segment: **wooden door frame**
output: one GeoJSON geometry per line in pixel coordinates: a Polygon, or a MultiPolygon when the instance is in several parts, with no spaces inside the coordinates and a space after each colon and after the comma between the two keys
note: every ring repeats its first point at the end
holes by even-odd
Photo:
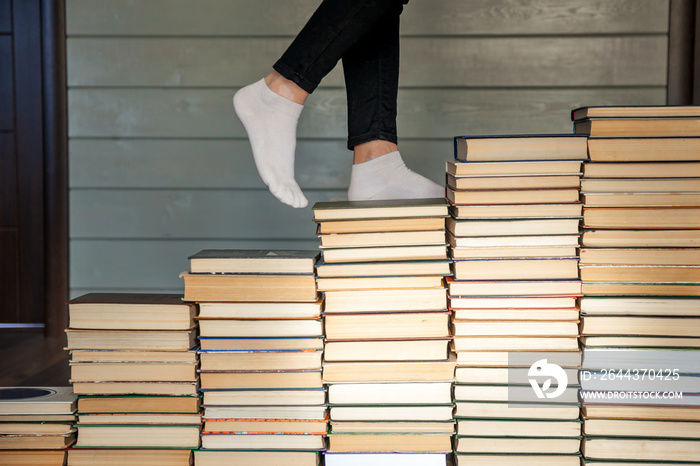
{"type": "Polygon", "coordinates": [[[63,337],[64,331],[68,324],[68,314],[67,305],[69,289],[68,182],[68,158],[66,56],[66,16],[65,0],[41,0],[42,13],[43,85],[43,115],[45,210],[45,334],[50,337],[63,337]]]}

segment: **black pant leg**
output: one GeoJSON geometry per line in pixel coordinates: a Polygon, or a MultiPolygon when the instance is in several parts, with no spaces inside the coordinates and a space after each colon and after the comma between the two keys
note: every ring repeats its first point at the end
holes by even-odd
{"type": "Polygon", "coordinates": [[[284,77],[294,82],[307,92],[312,93],[320,82],[335,66],[345,53],[386,17],[389,12],[396,11],[400,14],[402,7],[409,0],[324,0],[282,56],[272,67],[284,77]]]}

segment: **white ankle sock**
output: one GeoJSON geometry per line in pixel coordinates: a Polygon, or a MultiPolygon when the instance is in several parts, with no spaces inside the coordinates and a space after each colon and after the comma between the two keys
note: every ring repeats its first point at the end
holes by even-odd
{"type": "Polygon", "coordinates": [[[246,130],[250,141],[257,169],[262,180],[268,187],[271,193],[282,202],[296,208],[303,208],[309,203],[294,178],[294,166],[297,124],[303,105],[296,103],[281,96],[270,90],[263,79],[239,90],[233,97],[234,108],[246,130]]]}
{"type": "Polygon", "coordinates": [[[352,166],[350,185],[348,195],[348,200],[393,199],[432,198],[442,198],[445,194],[443,187],[407,168],[403,161],[399,152],[395,151],[364,163],[357,164],[352,166]]]}

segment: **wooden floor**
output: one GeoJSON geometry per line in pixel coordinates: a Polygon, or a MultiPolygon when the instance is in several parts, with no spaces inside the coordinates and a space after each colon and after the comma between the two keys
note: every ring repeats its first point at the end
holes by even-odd
{"type": "Polygon", "coordinates": [[[65,386],[69,385],[70,372],[68,362],[68,352],[63,349],[66,343],[64,337],[58,339],[44,337],[42,333],[12,332],[2,331],[0,335],[0,386],[65,386]]]}

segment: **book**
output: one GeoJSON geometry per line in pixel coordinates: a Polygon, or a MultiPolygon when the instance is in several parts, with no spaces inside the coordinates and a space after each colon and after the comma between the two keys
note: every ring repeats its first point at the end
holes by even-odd
{"type": "Polygon", "coordinates": [[[648,296],[679,296],[681,297],[700,296],[700,284],[696,283],[641,283],[611,282],[607,283],[603,282],[582,283],[582,292],[587,296],[594,296],[598,295],[603,296],[631,295],[648,296]]]}
{"type": "Polygon", "coordinates": [[[700,282],[700,266],[677,266],[655,265],[596,265],[598,264],[587,265],[581,264],[581,279],[585,282],[623,282],[642,283],[646,282],[653,283],[696,283],[700,282]]]}
{"type": "Polygon", "coordinates": [[[274,337],[270,338],[262,337],[199,337],[200,349],[204,351],[213,350],[247,350],[251,351],[256,350],[319,350],[323,349],[323,338],[320,335],[311,337],[274,337]]]}
{"type": "Polygon", "coordinates": [[[678,137],[652,138],[648,137],[638,138],[622,137],[624,138],[589,138],[588,143],[588,152],[591,161],[610,162],[634,162],[641,161],[648,162],[671,161],[700,161],[700,138],[688,137],[678,137]]]}
{"type": "Polygon", "coordinates": [[[588,247],[691,247],[700,245],[700,230],[690,230],[674,229],[672,232],[667,229],[629,230],[614,230],[585,230],[582,235],[582,245],[588,247]]]}
{"type": "Polygon", "coordinates": [[[570,217],[580,217],[582,214],[582,205],[579,201],[574,203],[556,204],[520,204],[512,205],[508,204],[496,205],[453,205],[450,209],[452,216],[456,219],[471,219],[502,218],[506,219],[525,218],[547,218],[570,217]]]}
{"type": "Polygon", "coordinates": [[[447,308],[447,295],[443,287],[438,288],[406,289],[391,289],[328,291],[324,292],[325,298],[324,314],[351,312],[384,312],[426,310],[443,310],[447,308]]]}
{"type": "Polygon", "coordinates": [[[128,382],[80,381],[71,381],[73,386],[73,390],[76,395],[157,395],[188,396],[197,396],[198,382],[128,382]]]}
{"type": "Polygon", "coordinates": [[[247,466],[256,464],[270,466],[318,466],[320,459],[318,452],[310,451],[267,451],[263,450],[249,451],[195,450],[194,455],[197,466],[217,466],[224,464],[231,466],[247,466]]]}
{"type": "Polygon", "coordinates": [[[4,387],[0,388],[0,415],[32,415],[39,414],[43,415],[62,414],[71,414],[75,413],[76,407],[76,397],[70,387],[47,386],[45,387],[4,387]]]}
{"type": "Polygon", "coordinates": [[[528,403],[488,402],[462,401],[455,402],[455,417],[459,422],[462,418],[483,419],[515,419],[530,420],[534,419],[545,420],[578,420],[580,413],[578,404],[563,404],[557,405],[551,404],[545,405],[541,403],[532,404],[528,403]]]}
{"type": "Polygon", "coordinates": [[[81,414],[86,413],[198,413],[200,409],[201,398],[196,396],[80,396],[77,403],[78,410],[81,414]]]}
{"type": "Polygon", "coordinates": [[[66,450],[0,450],[0,463],[8,466],[15,465],[50,466],[64,466],[66,458],[66,450]]]}
{"type": "Polygon", "coordinates": [[[284,370],[321,370],[322,350],[313,351],[303,350],[292,351],[288,350],[274,351],[267,350],[245,351],[200,351],[200,370],[259,371],[284,370]]]}
{"type": "MultiPolygon", "coordinates": [[[[496,454],[491,454],[477,453],[473,454],[467,453],[457,453],[455,456],[455,466],[496,466],[502,464],[508,464],[520,466],[580,466],[581,459],[579,454],[569,455],[549,455],[545,454],[541,455],[533,454],[512,454],[508,453],[496,454]]],[[[643,465],[630,465],[624,466],[645,466],[643,465]]]]}
{"type": "Polygon", "coordinates": [[[67,328],[65,332],[67,337],[67,350],[82,349],[123,350],[147,350],[170,351],[187,351],[195,345],[195,329],[177,331],[173,330],[130,330],[88,330],[67,328]]]}
{"type": "Polygon", "coordinates": [[[700,193],[662,192],[647,193],[645,192],[603,192],[599,193],[582,193],[584,203],[588,207],[665,207],[669,208],[674,207],[700,207],[700,193]]]}
{"type": "MultiPolygon", "coordinates": [[[[522,236],[455,236],[451,233],[448,233],[448,240],[453,246],[453,248],[486,249],[504,248],[569,247],[578,247],[579,239],[578,233],[553,235],[545,234],[530,234],[522,236]]],[[[464,221],[459,219],[456,223],[457,227],[464,221]]],[[[495,229],[497,225],[493,225],[491,229],[495,229]]]]}
{"type": "Polygon", "coordinates": [[[633,296],[631,297],[585,297],[581,299],[581,312],[586,315],[624,315],[657,316],[700,316],[700,299],[686,298],[644,297],[633,296]]]}
{"type": "Polygon", "coordinates": [[[334,452],[450,452],[452,449],[451,434],[413,434],[409,433],[403,434],[338,434],[332,433],[328,435],[329,444],[328,450],[334,452]]]}
{"type": "Polygon", "coordinates": [[[548,308],[540,309],[467,309],[452,308],[454,319],[457,321],[494,321],[498,322],[507,321],[577,321],[579,316],[579,308],[575,308],[552,309],[548,308]]]}
{"type": "Polygon", "coordinates": [[[520,336],[578,336],[578,321],[572,321],[569,322],[553,321],[466,321],[454,320],[452,323],[453,331],[455,336],[503,336],[507,337],[520,336]]]}
{"type": "Polygon", "coordinates": [[[414,422],[425,421],[453,421],[453,403],[441,405],[372,405],[330,406],[330,415],[331,423],[338,421],[386,422],[410,421],[414,422]]]}
{"type": "Polygon", "coordinates": [[[574,133],[594,137],[645,137],[668,136],[686,137],[691,136],[700,136],[700,117],[654,117],[636,118],[630,117],[628,118],[590,118],[574,121],[574,133]]]}
{"type": "Polygon", "coordinates": [[[457,422],[457,436],[463,436],[486,437],[519,437],[523,436],[534,437],[579,437],[581,434],[581,425],[580,421],[564,420],[524,420],[518,421],[514,420],[472,419],[459,419],[457,422]]]}
{"type": "Polygon", "coordinates": [[[321,450],[325,448],[324,437],[321,435],[305,434],[251,434],[243,432],[225,432],[218,433],[203,431],[201,436],[202,440],[202,448],[214,450],[219,449],[262,450],[321,450]]]}
{"type": "Polygon", "coordinates": [[[696,162],[677,162],[661,161],[651,162],[593,162],[584,164],[583,173],[583,178],[694,178],[700,178],[700,163],[696,162]]]}
{"type": "Polygon", "coordinates": [[[397,218],[382,219],[323,221],[318,224],[317,231],[318,235],[329,234],[373,233],[393,232],[434,231],[444,230],[445,216],[433,217],[397,218]]]}
{"type": "Polygon", "coordinates": [[[454,138],[455,152],[455,159],[465,161],[506,161],[571,160],[583,160],[588,158],[585,138],[570,134],[552,134],[548,135],[518,135],[496,136],[459,136],[454,138]]]}
{"type": "Polygon", "coordinates": [[[389,246],[402,246],[440,244],[445,244],[444,230],[429,230],[425,231],[410,231],[367,233],[319,234],[320,246],[324,248],[374,247],[389,246]]]}
{"type": "MultiPolygon", "coordinates": [[[[206,406],[203,417],[204,420],[213,419],[228,419],[259,418],[293,420],[312,420],[325,421],[329,415],[325,405],[312,406],[306,405],[281,405],[267,404],[265,405],[225,406],[206,406]]],[[[324,389],[304,390],[309,393],[314,392],[322,392],[324,389]]],[[[221,392],[204,392],[208,394],[226,393],[226,390],[221,392]]],[[[272,390],[269,392],[281,393],[285,390],[272,390]]]]}
{"type": "Polygon", "coordinates": [[[124,293],[88,293],[68,302],[70,327],[74,329],[104,329],[127,330],[187,330],[194,326],[193,318],[196,312],[195,306],[182,302],[182,295],[172,294],[124,293]]]}
{"type": "MultiPolygon", "coordinates": [[[[490,372],[496,369],[511,368],[515,368],[519,367],[529,369],[531,365],[527,364],[522,366],[514,365],[510,353],[505,351],[480,351],[462,351],[457,353],[458,365],[455,372],[455,381],[460,382],[468,383],[469,371],[486,369],[490,372]]],[[[561,352],[549,353],[541,355],[537,353],[531,355],[534,361],[546,356],[549,362],[561,366],[566,372],[570,368],[576,368],[580,367],[581,359],[581,351],[570,352],[561,352]]],[[[522,357],[526,359],[527,355],[521,353],[522,357]]]]}
{"type": "Polygon", "coordinates": [[[445,337],[444,339],[379,340],[345,341],[327,341],[324,350],[324,361],[374,361],[378,360],[389,361],[407,361],[447,359],[449,338],[445,337]]]}
{"type": "Polygon", "coordinates": [[[29,423],[0,423],[0,436],[8,436],[15,435],[19,436],[24,435],[57,435],[69,433],[73,426],[72,422],[63,424],[59,423],[39,423],[35,424],[29,423]]]}
{"type": "Polygon", "coordinates": [[[581,408],[581,412],[584,418],[591,419],[619,419],[657,421],[690,421],[695,422],[700,421],[700,406],[660,406],[621,404],[606,404],[590,403],[586,400],[581,408]]]}
{"type": "Polygon", "coordinates": [[[328,404],[333,405],[404,405],[415,404],[419,405],[432,404],[452,404],[452,382],[408,382],[406,383],[337,383],[328,385],[328,404]]]}
{"type": "Polygon", "coordinates": [[[586,118],[597,117],[619,118],[624,117],[645,117],[649,118],[656,117],[685,117],[700,116],[700,110],[698,106],[688,105],[659,105],[657,106],[598,106],[580,107],[572,110],[571,115],[572,121],[579,120],[586,118]]]}
{"type": "Polygon", "coordinates": [[[199,424],[195,425],[86,425],[78,425],[79,435],[75,446],[79,448],[88,447],[148,447],[193,449],[199,447],[199,434],[200,428],[199,424]]]}
{"type": "MultiPolygon", "coordinates": [[[[457,358],[458,366],[455,372],[455,382],[459,384],[499,385],[507,385],[510,380],[527,380],[528,376],[529,367],[460,367],[460,363],[459,356],[466,353],[457,353],[457,358]]],[[[574,381],[578,380],[578,368],[565,368],[564,371],[567,377],[567,380],[574,381]]],[[[552,358],[548,358],[548,363],[553,363],[552,358]]]]}
{"type": "Polygon", "coordinates": [[[514,337],[490,336],[483,337],[473,336],[457,336],[453,338],[454,350],[458,352],[465,351],[578,351],[579,347],[578,340],[576,336],[564,337],[528,337],[518,336],[514,337]]]}
{"type": "Polygon", "coordinates": [[[68,451],[68,458],[70,466],[111,466],[117,464],[127,466],[138,466],[146,464],[152,466],[191,466],[192,462],[192,450],[165,449],[149,449],[145,448],[133,449],[73,448],[68,451]]]}
{"type": "Polygon", "coordinates": [[[200,336],[206,337],[314,337],[323,335],[322,321],[319,319],[217,319],[199,318],[200,336]]]}
{"type": "Polygon", "coordinates": [[[202,302],[198,303],[200,318],[237,319],[308,319],[319,318],[321,314],[322,301],[320,299],[314,302],[202,302]]]}
{"type": "Polygon", "coordinates": [[[459,453],[463,452],[472,453],[520,453],[529,454],[533,453],[546,454],[578,454],[581,441],[579,437],[569,438],[538,438],[518,437],[514,438],[492,437],[463,437],[457,436],[455,440],[455,452],[459,453]]]}
{"type": "Polygon", "coordinates": [[[325,336],[327,340],[387,339],[434,338],[449,337],[449,323],[450,315],[446,312],[410,312],[408,313],[341,314],[329,314],[325,316],[325,336]]]}
{"type": "Polygon", "coordinates": [[[446,223],[448,231],[456,237],[520,236],[537,235],[541,236],[564,235],[578,235],[580,218],[573,218],[524,219],[463,220],[448,219],[446,223]]]}
{"type": "Polygon", "coordinates": [[[323,368],[323,383],[356,382],[416,382],[451,381],[454,377],[455,360],[451,359],[446,361],[377,362],[325,362],[323,368]]]}
{"type": "Polygon", "coordinates": [[[697,337],[700,333],[700,319],[691,317],[653,317],[631,316],[599,316],[583,315],[581,319],[581,335],[622,335],[655,336],[697,337]]]}
{"type": "Polygon", "coordinates": [[[287,388],[291,389],[320,388],[322,384],[321,371],[294,371],[260,372],[202,371],[200,374],[200,380],[202,389],[274,389],[287,388]]]}
{"type": "Polygon", "coordinates": [[[579,277],[578,258],[536,258],[498,259],[481,259],[459,260],[454,261],[453,266],[455,280],[528,280],[575,279],[579,277]]]}
{"type": "Polygon", "coordinates": [[[568,188],[578,188],[580,184],[580,179],[579,174],[567,175],[548,175],[516,176],[470,176],[466,177],[462,176],[456,176],[448,173],[446,176],[446,183],[448,187],[454,190],[482,190],[531,189],[568,188]]]}
{"type": "Polygon", "coordinates": [[[317,278],[317,282],[318,290],[323,292],[348,290],[391,289],[400,289],[443,288],[443,275],[432,275],[410,276],[391,276],[357,277],[323,278],[317,278]]]}
{"type": "MultiPolygon", "coordinates": [[[[678,381],[680,376],[664,377],[667,367],[670,372],[676,371],[680,374],[700,374],[700,352],[696,349],[667,349],[645,348],[636,349],[620,348],[609,348],[605,349],[595,348],[584,348],[582,368],[592,370],[615,369],[628,369],[632,370],[644,367],[654,367],[659,376],[646,378],[678,381]]],[[[634,382],[643,383],[642,376],[634,382]]]]}
{"type": "Polygon", "coordinates": [[[261,418],[209,418],[204,421],[203,430],[205,432],[219,433],[230,432],[241,432],[271,434],[307,434],[322,435],[326,434],[328,427],[327,420],[289,419],[261,418]]]}
{"type": "Polygon", "coordinates": [[[328,277],[360,277],[393,276],[428,275],[441,275],[443,276],[451,274],[449,261],[445,260],[440,261],[430,260],[423,261],[370,262],[356,263],[322,263],[317,266],[317,277],[323,278],[328,277]]]}
{"type": "Polygon", "coordinates": [[[12,435],[0,435],[0,451],[5,450],[50,450],[65,449],[73,444],[76,438],[76,429],[69,427],[65,433],[61,434],[34,434],[12,435]]]}
{"type": "Polygon", "coordinates": [[[92,413],[89,414],[79,413],[78,418],[78,425],[89,424],[95,424],[104,425],[111,424],[115,425],[138,424],[145,424],[150,425],[154,424],[163,425],[192,425],[201,423],[201,413],[195,413],[191,414],[185,413],[92,413]]]}
{"type": "MultiPolygon", "coordinates": [[[[281,417],[283,412],[281,408],[290,405],[322,405],[326,399],[324,388],[291,390],[283,388],[262,390],[253,389],[247,390],[203,390],[203,399],[208,411],[218,406],[226,406],[237,405],[240,409],[250,405],[258,408],[263,405],[270,409],[274,416],[281,417]]],[[[244,413],[219,412],[216,417],[237,417],[246,416],[252,413],[244,413]]],[[[291,414],[296,418],[300,414],[295,411],[291,414]]],[[[251,414],[259,415],[259,408],[251,414]]]]}
{"type": "Polygon", "coordinates": [[[424,199],[369,200],[361,201],[327,201],[315,203],[313,207],[314,215],[314,221],[319,222],[331,220],[370,219],[406,218],[427,217],[444,217],[448,215],[447,209],[448,205],[442,198],[428,198],[424,199]]]}
{"type": "Polygon", "coordinates": [[[317,250],[257,250],[227,249],[205,249],[189,257],[191,273],[234,273],[257,274],[313,274],[314,266],[319,254],[317,250]]]}
{"type": "Polygon", "coordinates": [[[446,189],[446,198],[453,204],[466,205],[489,204],[539,204],[550,203],[554,204],[569,203],[575,203],[579,202],[579,188],[553,188],[549,189],[521,189],[499,190],[460,190],[446,189]]]}
{"type": "Polygon", "coordinates": [[[655,461],[696,461],[700,454],[700,441],[694,440],[682,440],[660,439],[594,438],[586,437],[582,443],[582,453],[589,459],[632,460],[655,461]]]}
{"type": "Polygon", "coordinates": [[[351,453],[327,452],[324,455],[325,466],[353,466],[359,464],[366,466],[443,466],[447,463],[446,454],[441,453],[351,453]]]}
{"type": "Polygon", "coordinates": [[[670,265],[687,266],[700,265],[700,248],[582,248],[580,252],[580,261],[581,265],[592,265],[596,264],[615,265],[670,265]]]}
{"type": "Polygon", "coordinates": [[[567,160],[509,161],[463,162],[456,160],[446,160],[446,173],[458,177],[467,177],[478,176],[485,177],[492,176],[496,177],[503,176],[525,176],[548,175],[577,175],[581,172],[582,166],[582,162],[577,160],[567,160]]]}
{"type": "Polygon", "coordinates": [[[581,341],[587,348],[602,347],[628,347],[647,348],[651,347],[666,348],[678,348],[683,347],[696,348],[700,348],[700,339],[696,338],[655,337],[621,336],[582,336],[581,341]]]}
{"type": "Polygon", "coordinates": [[[455,428],[454,421],[372,421],[368,422],[352,421],[331,421],[331,431],[334,433],[352,433],[378,434],[395,433],[393,434],[406,433],[417,433],[430,434],[434,433],[453,434],[455,428]]]}
{"type": "Polygon", "coordinates": [[[447,276],[446,281],[448,288],[448,292],[450,296],[473,296],[477,297],[492,296],[499,296],[503,297],[514,296],[534,296],[538,297],[551,296],[575,296],[581,294],[581,282],[577,280],[499,280],[495,281],[479,280],[468,281],[464,280],[455,280],[447,276]]]}
{"type": "MultiPolygon", "coordinates": [[[[531,401],[529,402],[538,401],[530,385],[487,385],[465,384],[456,384],[454,387],[454,400],[459,401],[506,402],[515,403],[531,401]]],[[[555,398],[548,399],[547,402],[553,404],[575,404],[579,402],[578,387],[568,386],[561,395],[555,398]]],[[[529,434],[525,436],[538,436],[533,434],[529,434]]]]}
{"type": "Polygon", "coordinates": [[[197,351],[193,348],[187,351],[154,351],[122,350],[70,350],[70,362],[99,362],[103,363],[110,362],[146,362],[197,363],[197,351]]]}
{"type": "Polygon", "coordinates": [[[581,180],[581,191],[584,193],[627,193],[631,192],[654,193],[677,193],[700,192],[700,179],[696,178],[658,178],[585,178],[581,180]]]}
{"type": "MultiPolygon", "coordinates": [[[[531,258],[571,258],[577,256],[577,247],[573,246],[555,246],[549,247],[545,246],[523,247],[493,248],[473,248],[469,247],[453,246],[451,253],[453,260],[470,259],[496,259],[500,258],[504,259],[531,258]]],[[[455,243],[462,239],[464,238],[456,238],[455,243]]]]}
{"type": "Polygon", "coordinates": [[[584,208],[584,228],[639,229],[700,229],[700,208],[584,208]]]}
{"type": "Polygon", "coordinates": [[[193,382],[197,380],[196,369],[196,363],[150,362],[107,362],[103,363],[93,362],[72,362],[70,365],[71,381],[152,381],[193,382]]]}
{"type": "Polygon", "coordinates": [[[243,301],[247,302],[274,301],[301,301],[314,302],[318,300],[318,296],[315,285],[315,279],[313,274],[284,275],[222,274],[196,274],[184,272],[180,276],[184,279],[185,287],[185,293],[184,300],[189,301],[243,301]]]}
{"type": "Polygon", "coordinates": [[[322,253],[324,263],[366,262],[387,261],[404,261],[427,260],[442,260],[447,259],[447,252],[446,243],[435,245],[399,246],[360,248],[346,248],[324,249],[322,253]]]}
{"type": "Polygon", "coordinates": [[[577,304],[577,299],[575,295],[569,296],[522,297],[468,297],[450,296],[450,306],[455,309],[546,309],[574,308],[577,304]]]}

